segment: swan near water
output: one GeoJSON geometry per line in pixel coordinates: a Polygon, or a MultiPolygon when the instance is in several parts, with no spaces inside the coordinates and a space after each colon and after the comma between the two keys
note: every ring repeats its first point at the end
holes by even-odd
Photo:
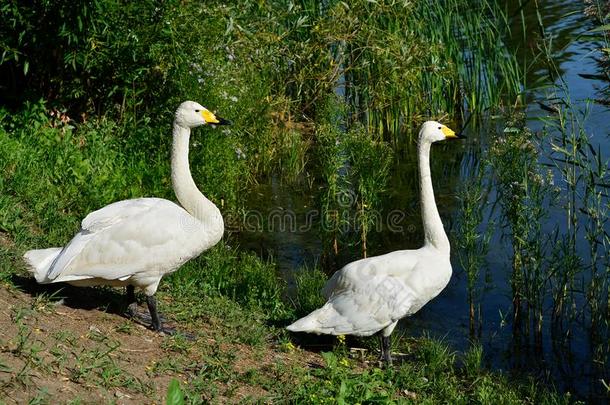
{"type": "Polygon", "coordinates": [[[424,245],[421,249],[395,251],[384,255],[362,259],[348,264],[334,274],[326,284],[322,292],[327,299],[325,305],[293,323],[286,328],[293,332],[305,332],[319,334],[368,336],[379,333],[381,338],[381,358],[389,365],[392,361],[390,349],[391,345],[390,337],[399,320],[415,313],[436,296],[448,285],[452,272],[450,261],[450,244],[444,229],[435,201],[431,177],[429,158],[432,143],[448,139],[461,137],[444,125],[434,121],[426,121],[419,132],[418,156],[421,199],[421,208],[424,231],[424,245]]]}
{"type": "Polygon", "coordinates": [[[224,222],[219,209],[199,191],[191,175],[188,158],[191,129],[204,125],[224,125],[229,123],[195,102],[186,101],[181,104],[175,114],[171,163],[172,185],[180,205],[165,199],[155,198],[140,198],[115,202],[89,214],[83,219],[80,230],[66,246],[27,251],[24,257],[37,282],[42,284],[65,282],[77,286],[107,285],[119,287],[126,286],[130,312],[137,308],[134,288],[140,288],[146,296],[153,330],[162,331],[163,327],[157,311],[154,295],[163,276],[177,270],[183,264],[219,242],[224,232],[224,222]]]}

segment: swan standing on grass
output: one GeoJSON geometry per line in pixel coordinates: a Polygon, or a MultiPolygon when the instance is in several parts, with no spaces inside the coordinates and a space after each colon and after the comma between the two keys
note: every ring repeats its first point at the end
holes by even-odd
{"type": "Polygon", "coordinates": [[[153,330],[164,331],[157,310],[154,295],[162,276],[176,270],[186,262],[218,243],[224,232],[223,218],[218,208],[199,191],[190,173],[188,154],[191,129],[205,124],[220,125],[229,123],[195,102],[187,101],[181,104],[176,112],[173,127],[173,142],[171,163],[173,188],[181,206],[167,200],[158,198],[140,198],[116,202],[87,215],[81,224],[81,229],[64,248],[52,248],[27,251],[24,257],[37,282],[42,284],[65,282],[77,286],[109,285],[127,287],[128,313],[135,316],[137,307],[134,286],[142,289],[146,296],[153,330]]]}
{"type": "Polygon", "coordinates": [[[431,143],[451,138],[462,138],[446,126],[434,121],[428,121],[423,124],[419,134],[419,167],[422,217],[425,235],[424,245],[421,249],[396,251],[383,255],[359,260],[348,264],[334,274],[326,284],[322,292],[328,300],[325,305],[293,323],[286,328],[294,332],[306,332],[318,334],[369,336],[379,332],[381,339],[381,359],[392,365],[390,336],[400,319],[413,314],[441,292],[449,282],[452,272],[450,261],[450,246],[434,198],[429,161],[431,143]]]}

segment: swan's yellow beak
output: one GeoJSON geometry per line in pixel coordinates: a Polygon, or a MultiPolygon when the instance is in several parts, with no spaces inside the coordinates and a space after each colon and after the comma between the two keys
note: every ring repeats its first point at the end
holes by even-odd
{"type": "Polygon", "coordinates": [[[206,123],[210,124],[219,125],[229,125],[232,123],[231,122],[222,118],[218,117],[216,117],[213,113],[206,109],[202,109],[201,112],[202,116],[206,123]]]}
{"type": "Polygon", "coordinates": [[[441,130],[447,139],[458,138],[458,137],[453,130],[452,130],[446,126],[442,126],[441,130]]]}

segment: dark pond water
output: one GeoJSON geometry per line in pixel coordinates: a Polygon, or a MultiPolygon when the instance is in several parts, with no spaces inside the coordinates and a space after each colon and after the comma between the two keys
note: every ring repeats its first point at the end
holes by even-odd
{"type": "MultiPolygon", "coordinates": [[[[509,315],[512,308],[509,280],[512,250],[498,229],[492,238],[486,265],[480,277],[485,288],[481,298],[482,324],[481,340],[484,346],[488,365],[497,369],[519,371],[524,369],[535,375],[546,375],[559,388],[593,400],[601,399],[599,379],[608,377],[595,372],[591,366],[590,347],[584,330],[575,330],[569,346],[554,344],[549,332],[544,334],[542,354],[514,341],[509,315]]],[[[294,273],[303,267],[322,263],[330,270],[362,256],[360,245],[340,244],[338,257],[328,264],[329,239],[319,229],[319,193],[322,186],[304,180],[300,186],[288,185],[275,178],[266,183],[258,185],[248,198],[250,227],[239,234],[241,246],[273,257],[290,286],[293,281],[294,273]]],[[[588,40],[579,40],[578,35],[593,27],[590,20],[582,14],[583,3],[579,1],[540,1],[541,14],[548,33],[553,36],[554,56],[569,90],[570,97],[577,109],[590,109],[585,126],[594,143],[609,155],[610,113],[607,107],[590,101],[600,97],[600,91],[608,84],[580,76],[599,73],[594,50],[600,46],[588,40]]],[[[376,255],[399,249],[420,247],[423,237],[419,209],[415,145],[406,145],[403,153],[398,154],[392,169],[389,195],[385,200],[379,230],[371,234],[368,243],[368,255],[376,255]]],[[[457,212],[456,193],[461,182],[470,174],[493,135],[503,124],[491,121],[486,124],[470,127],[468,142],[434,145],[432,160],[432,170],[437,204],[448,233],[454,231],[457,212]]],[[[457,260],[452,258],[454,274],[450,283],[443,293],[412,317],[402,321],[400,333],[415,336],[425,333],[442,338],[457,350],[467,350],[469,346],[469,324],[467,300],[466,277],[457,260]]],[[[544,63],[529,68],[526,87],[535,90],[528,91],[526,112],[529,127],[536,131],[542,128],[543,118],[550,114],[538,104],[550,105],[558,92],[548,87],[552,82],[544,63]]],[[[523,60],[532,60],[536,51],[536,15],[533,1],[523,9],[529,31],[526,41],[518,34],[512,45],[518,49],[523,60]]],[[[565,227],[563,214],[551,211],[546,228],[565,227]]],[[[484,226],[502,222],[490,204],[486,209],[484,226]]],[[[515,22],[514,33],[520,32],[520,21],[515,22]]],[[[495,190],[491,190],[490,201],[495,199],[495,190]]],[[[349,206],[352,202],[347,195],[345,204],[349,206]]],[[[583,245],[583,255],[588,254],[583,245]]]]}

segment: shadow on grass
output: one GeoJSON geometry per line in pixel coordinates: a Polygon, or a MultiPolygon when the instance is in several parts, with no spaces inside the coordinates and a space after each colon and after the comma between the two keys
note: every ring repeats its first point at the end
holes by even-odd
{"type": "MultiPolygon", "coordinates": [[[[366,337],[361,337],[345,335],[345,347],[350,354],[350,357],[363,363],[375,366],[381,368],[389,367],[380,360],[379,337],[375,335],[366,337]]],[[[337,336],[327,335],[319,335],[308,333],[296,333],[290,332],[291,341],[296,345],[305,350],[316,353],[331,352],[341,344],[337,336]]],[[[394,343],[392,350],[393,367],[400,367],[403,363],[416,361],[416,356],[412,353],[404,353],[400,351],[402,339],[399,337],[394,339],[394,343]],[[394,346],[398,343],[398,347],[394,346]]],[[[321,368],[316,363],[310,363],[309,368],[321,368]]]]}
{"type": "Polygon", "coordinates": [[[127,304],[125,299],[125,295],[120,290],[107,287],[76,287],[65,283],[49,284],[38,284],[33,278],[14,275],[8,279],[17,289],[35,298],[43,294],[52,302],[56,302],[74,309],[94,310],[95,309],[114,314],[124,316],[127,304]]]}
{"type": "MultiPolygon", "coordinates": [[[[92,310],[97,310],[116,315],[150,329],[152,320],[145,304],[143,309],[140,304],[135,313],[127,313],[128,304],[124,289],[104,286],[88,287],[78,287],[65,283],[39,284],[32,278],[13,274],[9,279],[13,286],[22,292],[28,294],[34,299],[42,295],[50,302],[60,305],[64,305],[73,309],[92,310]]],[[[176,329],[173,321],[160,313],[159,317],[164,326],[164,333],[171,335],[180,333],[188,339],[194,340],[194,335],[176,329]]]]}

